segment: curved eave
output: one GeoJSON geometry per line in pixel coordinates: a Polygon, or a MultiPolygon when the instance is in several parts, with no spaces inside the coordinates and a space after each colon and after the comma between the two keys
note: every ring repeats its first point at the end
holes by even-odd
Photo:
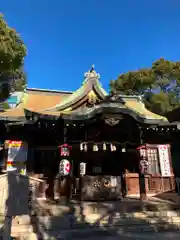
{"type": "Polygon", "coordinates": [[[120,107],[113,104],[106,104],[108,105],[103,104],[102,106],[97,106],[94,108],[88,111],[80,113],[75,113],[67,115],[62,114],[62,116],[64,119],[75,120],[87,120],[95,117],[96,115],[101,114],[110,114],[108,113],[115,114],[123,114],[131,116],[138,122],[144,124],[157,124],[166,123],[168,124],[169,122],[162,119],[145,118],[145,117],[132,110],[122,106],[120,107]]]}
{"type": "Polygon", "coordinates": [[[26,116],[27,119],[31,119],[35,121],[39,119],[55,120],[59,119],[60,117],[60,112],[52,112],[48,113],[44,111],[38,111],[38,112],[34,110],[28,109],[24,109],[26,116]]]}
{"type": "Polygon", "coordinates": [[[36,116],[40,119],[55,120],[62,118],[66,120],[70,120],[79,121],[88,120],[96,117],[96,115],[101,114],[123,114],[128,115],[132,117],[138,122],[144,124],[169,124],[169,122],[163,118],[161,119],[148,118],[132,110],[121,104],[115,103],[104,103],[102,104],[96,105],[95,107],[87,110],[77,110],[70,113],[56,111],[52,112],[37,112],[26,109],[25,111],[26,111],[27,116],[36,116]]]}
{"type": "Polygon", "coordinates": [[[10,109],[4,112],[0,113],[0,120],[3,121],[22,121],[26,119],[24,111],[22,104],[17,107],[13,109],[10,109]]]}
{"type": "Polygon", "coordinates": [[[24,121],[26,118],[23,116],[0,116],[0,121],[7,122],[11,122],[24,121]]]}

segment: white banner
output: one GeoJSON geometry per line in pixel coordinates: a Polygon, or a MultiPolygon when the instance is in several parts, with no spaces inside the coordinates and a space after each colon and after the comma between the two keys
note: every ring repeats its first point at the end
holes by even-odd
{"type": "Polygon", "coordinates": [[[169,157],[168,145],[158,145],[159,158],[160,162],[161,173],[162,177],[170,177],[171,175],[171,171],[169,157]]]}

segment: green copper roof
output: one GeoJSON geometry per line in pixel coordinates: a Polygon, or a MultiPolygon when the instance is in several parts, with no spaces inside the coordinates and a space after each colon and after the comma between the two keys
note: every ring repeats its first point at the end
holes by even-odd
{"type": "Polygon", "coordinates": [[[46,110],[49,112],[50,111],[62,111],[66,109],[71,107],[74,104],[85,97],[91,90],[94,90],[101,99],[104,99],[108,94],[102,87],[99,81],[100,75],[92,68],[91,70],[86,73],[85,74],[85,78],[83,82],[81,87],[76,91],[59,104],[58,104],[52,108],[46,110]]]}

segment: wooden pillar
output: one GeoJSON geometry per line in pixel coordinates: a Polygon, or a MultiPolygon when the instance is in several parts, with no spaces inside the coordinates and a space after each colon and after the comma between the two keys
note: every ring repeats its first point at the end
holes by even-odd
{"type": "MultiPolygon", "coordinates": [[[[59,198],[61,198],[62,186],[63,188],[62,182],[64,179],[64,177],[58,175],[59,177],[58,176],[59,188],[59,198]]],[[[67,127],[65,123],[65,122],[64,120],[63,129],[63,143],[66,143],[67,141],[67,127]]],[[[60,157],[60,162],[61,160],[61,155],[60,157]]],[[[67,179],[64,180],[67,181],[67,179]]],[[[65,182],[64,184],[66,185],[65,182]]]]}
{"type": "Polygon", "coordinates": [[[67,143],[67,127],[65,123],[64,122],[63,133],[63,139],[64,143],[67,143]]]}
{"type": "MultiPolygon", "coordinates": [[[[140,166],[140,162],[139,165],[139,186],[140,196],[140,200],[145,200],[147,198],[146,191],[146,186],[145,177],[145,173],[142,172],[140,166]]],[[[139,125],[139,131],[140,135],[139,133],[140,139],[140,145],[143,145],[144,144],[143,135],[143,130],[139,125]]]]}
{"type": "MultiPolygon", "coordinates": [[[[83,173],[82,175],[80,171],[80,211],[81,220],[83,223],[85,219],[84,218],[85,214],[84,216],[84,175],[83,173]]],[[[87,141],[87,131],[85,128],[84,137],[85,141],[87,141]]],[[[82,160],[84,160],[83,158],[82,160]]],[[[79,166],[80,168],[80,165],[79,166]]]]}

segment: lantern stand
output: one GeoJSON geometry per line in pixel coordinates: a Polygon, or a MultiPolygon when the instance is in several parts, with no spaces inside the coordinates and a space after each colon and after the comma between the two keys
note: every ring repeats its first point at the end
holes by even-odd
{"type": "MultiPolygon", "coordinates": [[[[67,128],[64,123],[63,134],[63,142],[65,143],[67,139],[67,128]]],[[[59,179],[59,198],[61,198],[61,189],[62,183],[61,185],[62,177],[60,174],[59,169],[58,170],[59,175],[58,173],[59,179]]],[[[58,147],[60,151],[60,156],[61,156],[61,146],[58,146],[58,147]]],[[[60,161],[61,161],[61,157],[60,157],[60,161]]]]}
{"type": "MultiPolygon", "coordinates": [[[[85,219],[84,218],[84,177],[86,173],[86,164],[88,164],[83,161],[81,161],[80,166],[80,210],[81,220],[83,223],[85,219]]],[[[85,141],[86,143],[87,139],[87,131],[85,131],[85,136],[84,134],[85,141]]],[[[87,144],[86,146],[86,153],[87,151],[87,144]]]]}
{"type": "MultiPolygon", "coordinates": [[[[63,161],[68,162],[66,161],[70,162],[65,164],[67,164],[66,167],[62,165],[62,173],[60,169],[60,177],[61,175],[66,176],[67,183],[68,187],[68,194],[67,199],[68,203],[69,201],[72,196],[72,170],[73,164],[68,160],[64,159],[65,157],[68,158],[70,157],[70,151],[72,148],[72,146],[70,146],[66,143],[63,144],[59,146],[58,146],[60,153],[60,157],[62,158],[63,156],[63,159],[60,160],[60,167],[61,169],[61,162],[63,161]]],[[[61,181],[60,182],[61,184],[61,181]]]]}
{"type": "Polygon", "coordinates": [[[84,185],[84,176],[86,172],[86,164],[85,162],[81,162],[80,165],[80,212],[81,220],[83,223],[85,219],[83,218],[85,218],[84,215],[84,193],[83,189],[84,185]]]}
{"type": "MultiPolygon", "coordinates": [[[[147,199],[146,188],[145,178],[145,174],[142,170],[140,165],[140,161],[139,163],[139,186],[140,196],[140,200],[142,201],[147,199]]],[[[144,145],[143,136],[143,131],[141,127],[139,127],[140,135],[139,134],[140,138],[140,145],[142,146],[144,145]]],[[[137,148],[138,151],[141,148],[137,148]]],[[[146,149],[146,146],[143,147],[146,149]]]]}

